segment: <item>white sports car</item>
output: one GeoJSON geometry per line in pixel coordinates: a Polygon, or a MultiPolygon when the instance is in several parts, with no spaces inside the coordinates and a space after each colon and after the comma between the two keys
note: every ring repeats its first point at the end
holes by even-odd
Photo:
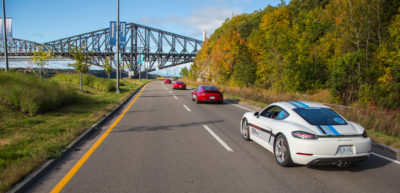
{"type": "Polygon", "coordinates": [[[287,102],[280,102],[274,103],[268,106],[260,112],[249,112],[245,113],[241,121],[241,125],[240,130],[245,140],[252,140],[275,154],[276,162],[282,166],[290,166],[292,163],[304,165],[336,165],[341,167],[350,165],[353,162],[364,161],[369,158],[371,147],[371,139],[367,136],[364,128],[356,123],[348,121],[330,108],[320,103],[310,102],[291,101],[287,102]]]}

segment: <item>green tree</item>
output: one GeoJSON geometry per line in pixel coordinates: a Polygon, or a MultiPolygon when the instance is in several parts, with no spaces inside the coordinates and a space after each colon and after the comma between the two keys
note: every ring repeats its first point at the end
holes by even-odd
{"type": "Polygon", "coordinates": [[[331,93],[342,103],[348,105],[352,103],[356,99],[357,95],[356,91],[358,90],[360,77],[357,70],[358,64],[363,62],[365,57],[364,52],[360,51],[361,52],[354,52],[345,54],[342,58],[335,60],[330,67],[329,71],[331,72],[329,84],[331,89],[331,93]]]}
{"type": "Polygon", "coordinates": [[[104,69],[109,79],[110,79],[110,75],[112,71],[112,67],[110,63],[110,58],[108,57],[106,57],[104,62],[102,66],[104,69]]]}
{"type": "Polygon", "coordinates": [[[81,48],[82,47],[70,46],[73,48],[68,50],[69,54],[74,57],[75,63],[71,64],[69,64],[69,66],[74,67],[77,72],[79,72],[80,76],[80,91],[83,91],[83,85],[82,78],[82,74],[86,74],[89,70],[90,65],[92,65],[88,62],[90,61],[89,53],[85,52],[87,51],[81,48]]]}
{"type": "Polygon", "coordinates": [[[189,71],[186,66],[182,68],[180,74],[181,77],[188,77],[189,75],[189,71]]]}
{"type": "Polygon", "coordinates": [[[249,55],[250,55],[248,50],[246,46],[245,45],[241,45],[239,49],[240,54],[239,54],[237,62],[234,67],[233,76],[234,82],[240,86],[242,86],[251,87],[254,83],[256,79],[256,63],[250,59],[249,55]]]}
{"type": "Polygon", "coordinates": [[[378,52],[377,57],[377,61],[379,62],[378,71],[380,72],[378,80],[378,87],[381,92],[380,102],[387,107],[396,107],[400,106],[400,8],[399,10],[399,14],[396,15],[388,30],[390,35],[387,39],[381,46],[378,52]]]}
{"type": "Polygon", "coordinates": [[[119,73],[120,71],[120,76],[119,76],[122,80],[122,72],[125,70],[126,64],[122,62],[120,64],[120,68],[119,73]]]}
{"type": "Polygon", "coordinates": [[[42,78],[42,74],[43,68],[46,64],[47,66],[47,60],[51,58],[52,58],[53,54],[50,50],[45,52],[43,46],[40,46],[36,51],[35,49],[33,55],[32,59],[35,64],[40,68],[39,70],[40,78],[42,78]]]}

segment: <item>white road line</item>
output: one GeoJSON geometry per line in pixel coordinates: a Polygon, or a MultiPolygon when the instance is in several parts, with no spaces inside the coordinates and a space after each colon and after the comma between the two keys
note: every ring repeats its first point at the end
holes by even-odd
{"type": "Polygon", "coordinates": [[[249,109],[245,107],[235,104],[225,101],[223,102],[230,104],[231,104],[237,107],[250,111],[255,111],[250,109],[249,109]]]}
{"type": "Polygon", "coordinates": [[[172,93],[170,90],[169,93],[172,93]]]}
{"type": "Polygon", "coordinates": [[[400,164],[400,161],[394,160],[390,158],[384,156],[373,152],[371,152],[371,154],[376,156],[387,160],[397,164],[400,164]]]}
{"type": "Polygon", "coordinates": [[[178,97],[174,95],[174,98],[177,99],[178,99],[178,97]]]}
{"type": "Polygon", "coordinates": [[[220,138],[206,125],[203,125],[204,128],[218,141],[227,151],[232,152],[234,151],[220,138]]]}
{"type": "Polygon", "coordinates": [[[191,112],[191,110],[185,105],[182,106],[188,111],[191,112]]]}

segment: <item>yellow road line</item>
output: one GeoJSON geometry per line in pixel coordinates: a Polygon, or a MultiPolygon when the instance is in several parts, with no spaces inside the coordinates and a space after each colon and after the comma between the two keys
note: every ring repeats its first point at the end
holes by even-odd
{"type": "Polygon", "coordinates": [[[64,187],[76,173],[92,154],[99,146],[114,128],[119,122],[135,102],[137,99],[148,85],[147,83],[142,89],[139,93],[124,111],[118,118],[107,130],[91,147],[83,156],[69,171],[59,183],[52,189],[51,193],[57,193],[61,191],[64,187]]]}

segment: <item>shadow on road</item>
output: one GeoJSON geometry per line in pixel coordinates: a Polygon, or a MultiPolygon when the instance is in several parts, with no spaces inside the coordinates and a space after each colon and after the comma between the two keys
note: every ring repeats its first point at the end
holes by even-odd
{"type": "Polygon", "coordinates": [[[372,155],[371,155],[369,159],[368,160],[364,162],[352,163],[349,167],[345,167],[329,166],[309,166],[310,169],[314,169],[324,171],[338,172],[345,171],[356,172],[360,172],[371,169],[375,169],[383,167],[391,163],[391,162],[377,157],[372,155]]]}
{"type": "Polygon", "coordinates": [[[210,124],[224,122],[223,120],[219,120],[215,121],[211,121],[197,122],[178,124],[168,125],[150,126],[145,126],[129,127],[121,127],[111,132],[121,133],[126,132],[139,132],[154,131],[165,130],[163,131],[169,130],[173,130],[171,129],[178,128],[187,127],[199,125],[210,124]]]}
{"type": "Polygon", "coordinates": [[[223,103],[226,104],[230,104],[228,103],[233,104],[237,104],[241,101],[238,99],[230,99],[228,98],[223,100],[226,102],[229,102],[227,103],[223,103]]]}

